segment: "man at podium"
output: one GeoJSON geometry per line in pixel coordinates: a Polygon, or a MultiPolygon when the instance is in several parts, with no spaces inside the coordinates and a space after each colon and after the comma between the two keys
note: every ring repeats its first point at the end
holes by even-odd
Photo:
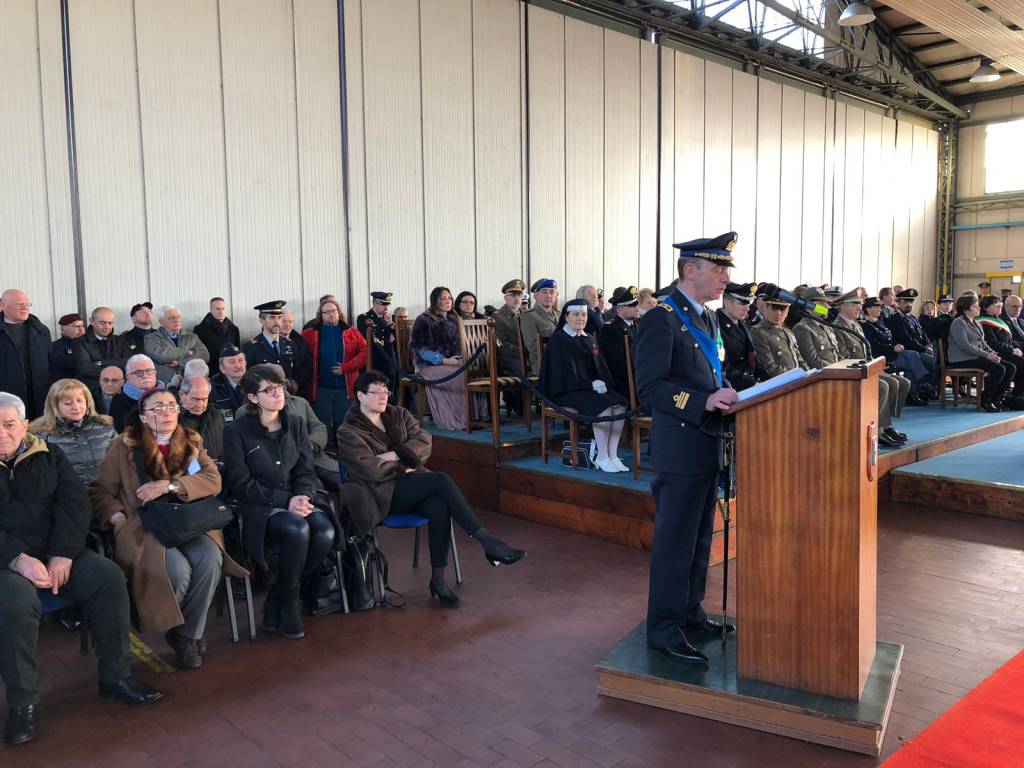
{"type": "Polygon", "coordinates": [[[657,474],[651,486],[657,509],[651,559],[647,633],[648,646],[685,663],[707,663],[707,657],[688,640],[693,635],[721,634],[723,625],[708,616],[702,608],[709,562],[722,449],[719,426],[724,414],[739,396],[723,376],[724,349],[715,312],[704,303],[720,298],[728,282],[737,235],[732,232],[710,239],[700,239],[673,245],[680,250],[677,266],[679,278],[661,304],[645,314],[638,327],[636,345],[636,387],[643,404],[651,409],[653,418],[651,441],[657,474]]]}

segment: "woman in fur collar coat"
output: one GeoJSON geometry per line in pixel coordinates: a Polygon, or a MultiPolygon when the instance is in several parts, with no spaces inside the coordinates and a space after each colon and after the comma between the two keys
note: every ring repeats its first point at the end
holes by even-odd
{"type": "Polygon", "coordinates": [[[444,607],[458,607],[460,600],[443,579],[450,547],[451,520],[455,522],[483,547],[486,559],[493,565],[515,563],[526,555],[525,551],[511,548],[485,529],[451,477],[445,473],[429,471],[423,466],[430,454],[431,436],[405,408],[388,405],[388,378],[376,370],[360,374],[354,386],[358,407],[351,408],[338,432],[339,461],[347,467],[349,480],[343,487],[343,499],[356,527],[369,530],[390,514],[414,514],[428,519],[428,539],[432,569],[429,587],[432,597],[444,607]]]}
{"type": "Polygon", "coordinates": [[[137,413],[132,411],[125,432],[114,439],[88,491],[93,509],[101,524],[114,528],[115,558],[127,573],[142,632],[164,632],[168,644],[174,649],[179,666],[193,669],[202,665],[203,638],[207,612],[222,574],[242,577],[248,573],[224,553],[222,532],[213,531],[169,550],[143,527],[138,507],[169,493],[186,503],[219,494],[222,484],[216,464],[208,457],[198,434],[178,424],[179,407],[174,395],[165,390],[151,389],[140,398],[137,413]],[[148,482],[140,485],[134,452],[141,450],[148,482]]]}

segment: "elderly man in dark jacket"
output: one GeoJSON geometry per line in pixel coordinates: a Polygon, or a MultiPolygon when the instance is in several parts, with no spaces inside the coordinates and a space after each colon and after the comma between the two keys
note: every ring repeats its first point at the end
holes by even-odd
{"type": "Polygon", "coordinates": [[[0,390],[18,396],[25,403],[29,419],[40,416],[51,381],[50,363],[51,337],[49,329],[34,315],[30,313],[31,304],[26,294],[16,289],[7,289],[0,296],[0,390]]]}
{"type": "Polygon", "coordinates": [[[91,515],[85,488],[62,451],[29,434],[23,401],[13,395],[0,391],[0,676],[5,684],[9,710],[4,729],[4,742],[10,746],[34,739],[39,688],[36,649],[41,606],[40,593],[44,591],[81,603],[96,642],[100,695],[119,699],[130,704],[147,704],[162,695],[130,678],[131,653],[129,648],[130,610],[125,579],[118,565],[84,548],[91,515]]]}

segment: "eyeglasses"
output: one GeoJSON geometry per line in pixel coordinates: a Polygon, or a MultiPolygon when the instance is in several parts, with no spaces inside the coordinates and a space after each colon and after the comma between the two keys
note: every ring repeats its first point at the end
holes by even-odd
{"type": "Polygon", "coordinates": [[[167,404],[165,405],[158,405],[145,409],[146,414],[155,414],[176,413],[180,412],[180,407],[175,404],[167,404]]]}
{"type": "Polygon", "coordinates": [[[257,390],[257,394],[268,395],[266,396],[275,397],[285,389],[285,385],[277,385],[269,387],[263,389],[257,390]]]}
{"type": "Polygon", "coordinates": [[[127,375],[139,377],[143,377],[147,376],[156,372],[156,368],[149,368],[145,369],[139,369],[131,372],[127,375]]]}
{"type": "Polygon", "coordinates": [[[382,396],[380,395],[387,396],[390,394],[390,390],[387,388],[380,388],[372,390],[367,390],[365,393],[369,395],[382,396]]]}

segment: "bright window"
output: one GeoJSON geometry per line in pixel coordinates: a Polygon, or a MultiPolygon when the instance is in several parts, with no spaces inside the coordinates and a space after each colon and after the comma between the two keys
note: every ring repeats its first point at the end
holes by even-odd
{"type": "Polygon", "coordinates": [[[985,161],[985,194],[1024,190],[1024,154],[1020,151],[1024,143],[1024,119],[990,124],[986,128],[985,161]]]}
{"type": "MultiPolygon", "coordinates": [[[[801,27],[774,10],[752,0],[736,3],[732,0],[704,0],[696,5],[701,6],[706,17],[711,18],[721,15],[718,20],[736,28],[761,34],[766,41],[777,43],[819,58],[824,52],[824,40],[815,33],[801,27]]],[[[779,0],[785,5],[815,23],[825,27],[825,14],[826,0],[779,0]]],[[[693,8],[694,4],[691,0],[672,0],[675,4],[687,9],[693,8]]]]}

